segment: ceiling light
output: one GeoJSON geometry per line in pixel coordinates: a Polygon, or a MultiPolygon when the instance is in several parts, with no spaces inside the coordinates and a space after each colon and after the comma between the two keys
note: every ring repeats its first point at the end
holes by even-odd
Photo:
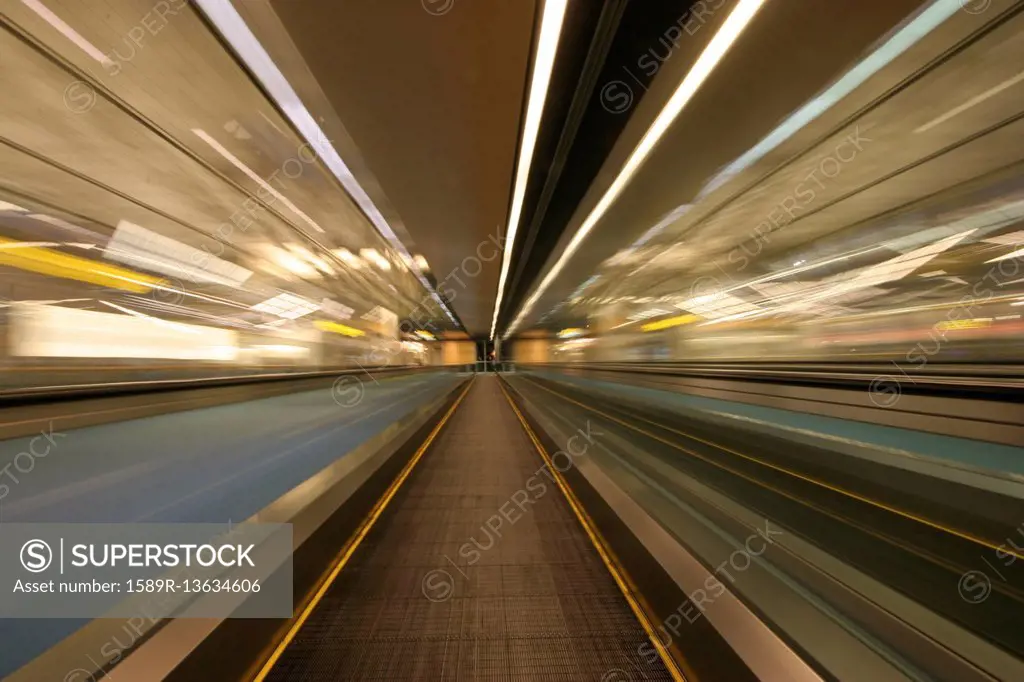
{"type": "Polygon", "coordinates": [[[12,321],[17,331],[12,334],[10,354],[41,357],[123,358],[233,361],[237,356],[238,332],[213,327],[167,323],[174,326],[155,331],[150,327],[158,318],[128,314],[118,314],[54,306],[34,306],[25,307],[12,321]]]}
{"type": "Polygon", "coordinates": [[[285,319],[295,319],[309,314],[319,309],[317,304],[292,294],[283,293],[273,297],[251,307],[251,310],[272,314],[285,319]]]}
{"type": "Polygon", "coordinates": [[[590,232],[618,197],[650,154],[655,146],[762,6],[765,0],[740,0],[691,68],[628,158],[616,177],[565,248],[554,265],[524,305],[508,330],[506,336],[516,328],[556,277],[590,232]]]}
{"type": "Polygon", "coordinates": [[[332,253],[347,265],[354,269],[360,269],[363,265],[363,261],[361,259],[346,248],[333,249],[332,253]]]}
{"type": "Polygon", "coordinates": [[[318,270],[301,258],[288,251],[272,245],[264,245],[261,250],[276,264],[293,274],[303,277],[314,278],[319,277],[318,270]]]}
{"type": "Polygon", "coordinates": [[[0,249],[10,250],[9,249],[29,248],[52,247],[56,247],[61,246],[61,243],[55,242],[4,242],[0,244],[0,249]]]}
{"type": "Polygon", "coordinates": [[[106,67],[113,67],[113,62],[98,48],[86,39],[50,10],[37,0],[22,0],[23,4],[35,13],[92,58],[106,67]]]}
{"type": "Polygon", "coordinates": [[[418,337],[424,340],[431,341],[435,340],[436,338],[433,334],[425,330],[417,330],[412,333],[418,337]]]}
{"type": "Polygon", "coordinates": [[[1024,256],[1024,248],[1012,252],[996,258],[986,261],[986,264],[998,262],[1014,258],[1019,258],[1024,256]]]}
{"type": "Polygon", "coordinates": [[[735,296],[722,292],[717,292],[712,294],[696,297],[676,305],[679,309],[697,313],[706,318],[713,319],[732,315],[738,313],[756,312],[763,309],[735,296]]]}
{"type": "Polygon", "coordinates": [[[122,219],[103,250],[106,258],[170,276],[180,277],[197,282],[207,282],[237,287],[243,284],[253,273],[249,270],[208,253],[122,219]]]}
{"type": "Polygon", "coordinates": [[[8,211],[17,212],[21,213],[28,212],[28,209],[23,208],[17,205],[13,204],[0,200],[0,211],[8,211]]]}
{"type": "Polygon", "coordinates": [[[306,248],[300,245],[292,243],[284,244],[284,248],[296,256],[305,260],[310,260],[314,255],[306,248]]]}
{"type": "Polygon", "coordinates": [[[384,271],[390,271],[392,264],[375,249],[360,249],[360,256],[365,260],[374,264],[380,269],[384,271]]]}
{"type": "Polygon", "coordinates": [[[312,261],[315,266],[323,273],[330,276],[334,276],[336,272],[333,268],[325,259],[315,256],[312,261]]]}
{"type": "Polygon", "coordinates": [[[320,303],[320,308],[322,312],[334,317],[341,319],[350,319],[354,312],[354,309],[339,303],[331,299],[323,298],[320,303]]]}
{"type": "Polygon", "coordinates": [[[672,311],[656,308],[635,313],[627,318],[631,321],[638,321],[668,314],[672,311]]]}
{"type": "Polygon", "coordinates": [[[426,259],[423,255],[419,255],[414,256],[414,262],[420,270],[425,272],[430,270],[429,265],[426,259]]]}
{"type": "Polygon", "coordinates": [[[553,68],[567,4],[567,0],[545,0],[536,52],[534,59],[530,89],[523,128],[515,179],[497,291],[494,307],[490,337],[494,337],[514,245],[522,212],[529,175],[553,68]]]}
{"type": "Polygon", "coordinates": [[[311,252],[310,250],[302,246],[294,244],[287,244],[286,247],[291,253],[317,268],[321,272],[328,275],[336,274],[327,261],[311,252]]]}

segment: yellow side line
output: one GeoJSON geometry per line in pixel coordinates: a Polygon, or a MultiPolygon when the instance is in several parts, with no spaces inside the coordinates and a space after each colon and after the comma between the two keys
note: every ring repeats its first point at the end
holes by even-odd
{"type": "MultiPolygon", "coordinates": [[[[630,413],[632,417],[638,420],[676,434],[718,449],[736,456],[848,497],[979,545],[986,548],[1024,559],[1024,553],[1017,553],[967,532],[945,526],[937,522],[891,506],[885,503],[771,463],[736,451],[724,446],[652,421],[636,414],[630,413]]],[[[635,426],[597,409],[578,402],[561,393],[552,390],[536,382],[530,381],[537,387],[578,406],[602,416],[630,429],[731,472],[764,487],[771,487],[709,458],[635,426]]]]}
{"type": "Polygon", "coordinates": [[[629,586],[632,582],[624,570],[613,557],[589,516],[580,504],[522,414],[503,385],[499,383],[501,390],[537,451],[548,467],[562,493],[623,595],[637,619],[654,645],[667,670],[676,682],[687,682],[687,678],[679,668],[676,661],[662,644],[646,611],[641,605],[629,586]]]}
{"type": "Polygon", "coordinates": [[[287,633],[251,682],[263,682],[329,589],[398,490],[467,394],[472,384],[472,379],[440,421],[420,446],[395,480],[376,504],[355,535],[349,540],[336,560],[334,566],[312,598],[292,624],[287,633]]]}

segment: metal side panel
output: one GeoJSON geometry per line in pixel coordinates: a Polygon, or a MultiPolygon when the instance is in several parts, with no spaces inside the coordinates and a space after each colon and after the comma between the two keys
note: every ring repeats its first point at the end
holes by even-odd
{"type": "Polygon", "coordinates": [[[564,498],[543,469],[543,463],[502,395],[496,376],[478,376],[461,406],[394,498],[269,674],[266,680],[607,680],[616,671],[633,670],[635,679],[671,680],[660,661],[647,661],[637,654],[647,637],[564,498]]]}

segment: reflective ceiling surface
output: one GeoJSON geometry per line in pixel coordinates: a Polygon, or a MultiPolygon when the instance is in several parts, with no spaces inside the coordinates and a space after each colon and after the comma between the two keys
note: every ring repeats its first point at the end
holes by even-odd
{"type": "MultiPolygon", "coordinates": [[[[110,0],[101,7],[69,0],[5,2],[0,33],[0,87],[7,95],[0,125],[0,258],[0,303],[45,299],[96,310],[121,309],[244,329],[291,324],[258,307],[283,294],[309,302],[324,316],[365,327],[387,311],[439,328],[485,335],[490,326],[500,264],[497,248],[507,215],[538,3],[323,3],[258,0],[238,5],[327,133],[309,143],[294,129],[294,112],[276,102],[197,6],[180,0],[110,0]],[[398,236],[384,235],[323,155],[328,143],[339,150],[398,236]],[[104,286],[111,278],[155,278],[156,286],[104,286]],[[451,300],[452,317],[431,290],[434,286],[451,300]],[[82,276],[96,262],[106,274],[82,276]]],[[[866,13],[853,4],[766,3],[575,253],[563,258],[563,251],[674,89],[718,31],[736,2],[723,2],[675,43],[665,42],[622,67],[625,74],[658,53],[658,71],[643,101],[621,112],[630,121],[542,273],[543,287],[511,331],[574,326],[595,321],[627,331],[639,323],[690,313],[701,325],[789,316],[828,319],[953,302],[1018,248],[1024,39],[1023,3],[897,0],[866,13]]],[[[999,296],[1018,295],[1018,281],[999,282],[999,296]]],[[[599,83],[596,96],[615,94],[599,83]]]]}
{"type": "Polygon", "coordinates": [[[485,336],[489,333],[500,267],[495,243],[500,243],[509,208],[537,8],[535,0],[454,2],[448,1],[299,3],[281,0],[270,3],[310,71],[344,125],[402,225],[430,263],[435,277],[470,334],[485,336]]]}
{"type": "MultiPolygon", "coordinates": [[[[6,93],[0,128],[0,216],[7,238],[48,242],[58,252],[112,264],[108,242],[123,222],[141,227],[144,250],[173,264],[140,263],[137,254],[128,265],[162,275],[164,283],[145,297],[123,295],[135,306],[162,309],[161,314],[247,328],[267,323],[267,316],[251,307],[286,292],[317,304],[324,300],[338,304],[334,317],[373,320],[382,308],[403,317],[417,309],[419,318],[441,328],[454,325],[411,272],[407,261],[375,229],[319,159],[316,139],[310,144],[300,138],[191,5],[179,1],[153,4],[147,0],[113,0],[101,6],[69,0],[49,0],[44,7],[34,1],[4,3],[0,36],[0,89],[6,93]],[[231,270],[243,276],[228,283],[210,273],[231,270]]],[[[79,305],[90,308],[118,298],[117,291],[5,268],[0,293],[5,300],[86,298],[79,305]]]]}
{"type": "MultiPolygon", "coordinates": [[[[1004,257],[1022,247],[1022,127],[1024,22],[1019,3],[991,1],[982,11],[966,11],[961,2],[887,3],[890,16],[815,12],[798,3],[768,3],[682,114],[623,193],[519,323],[516,332],[536,326],[557,329],[596,321],[628,332],[649,321],[690,314],[698,326],[785,316],[821,319],[948,304],[974,292],[996,266],[1006,271],[1016,261],[1004,257]],[[821,56],[814,65],[795,59],[803,46],[821,56]],[[820,114],[794,123],[787,116],[812,109],[820,114]],[[780,41],[794,50],[773,50],[780,41]]],[[[1021,296],[1023,274],[984,285],[997,297],[1021,296]]],[[[633,139],[619,142],[630,148],[654,116],[641,110],[633,116],[633,139]]],[[[667,63],[658,78],[678,82],[691,64],[667,63]]],[[[595,186],[573,220],[578,225],[606,186],[595,186]]],[[[621,166],[623,153],[607,162],[613,169],[621,166]]]]}

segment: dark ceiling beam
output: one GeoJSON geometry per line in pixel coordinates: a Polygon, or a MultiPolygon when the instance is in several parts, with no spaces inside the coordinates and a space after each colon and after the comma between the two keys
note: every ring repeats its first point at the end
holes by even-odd
{"type": "Polygon", "coordinates": [[[548,175],[542,184],[537,178],[534,201],[529,204],[531,220],[519,251],[514,254],[514,273],[499,316],[498,330],[504,329],[525,299],[586,193],[659,69],[662,61],[673,54],[673,31],[685,23],[696,0],[677,0],[655,3],[624,0],[606,0],[594,16],[588,46],[579,48],[584,55],[575,71],[576,83],[563,82],[565,88],[573,94],[562,123],[545,113],[545,126],[556,127],[561,136],[550,148],[551,163],[543,169],[548,175]],[[621,83],[630,96],[623,108],[611,95],[623,94],[617,90],[612,94],[607,88],[621,83]],[[652,63],[659,68],[645,70],[652,63]]]}

